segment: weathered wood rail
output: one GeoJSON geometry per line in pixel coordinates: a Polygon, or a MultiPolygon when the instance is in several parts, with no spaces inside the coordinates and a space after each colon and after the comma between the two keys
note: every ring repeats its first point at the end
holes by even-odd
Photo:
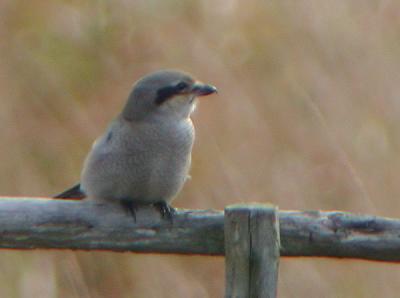
{"type": "MultiPolygon", "coordinates": [[[[117,205],[87,201],[58,200],[42,198],[14,198],[0,197],[0,248],[32,249],[36,248],[43,249],[47,248],[93,250],[128,251],[137,252],[216,255],[224,255],[224,212],[209,210],[183,210],[179,209],[172,222],[160,219],[159,213],[151,207],[139,209],[136,221],[117,205]]],[[[330,211],[279,211],[280,236],[281,240],[280,256],[313,256],[363,259],[395,262],[400,261],[400,220],[366,215],[358,215],[344,212],[330,211]]]]}
{"type": "Polygon", "coordinates": [[[374,216],[335,211],[278,211],[273,205],[236,205],[227,207],[225,211],[205,210],[178,210],[172,221],[161,218],[159,212],[150,206],[141,208],[136,215],[136,220],[118,204],[104,203],[92,201],[57,200],[46,198],[20,198],[2,197],[0,201],[0,249],[65,249],[88,250],[127,251],[146,253],[162,253],[216,255],[226,256],[226,297],[275,297],[279,260],[279,256],[300,256],[352,258],[380,261],[396,262],[400,261],[400,220],[374,216]]]}

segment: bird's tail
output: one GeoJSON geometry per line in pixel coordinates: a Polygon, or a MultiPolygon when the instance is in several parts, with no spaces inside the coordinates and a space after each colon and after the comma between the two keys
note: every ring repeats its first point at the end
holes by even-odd
{"type": "Polygon", "coordinates": [[[53,197],[53,198],[60,199],[71,199],[80,200],[86,197],[86,196],[80,187],[80,185],[79,183],[61,193],[53,197]]]}

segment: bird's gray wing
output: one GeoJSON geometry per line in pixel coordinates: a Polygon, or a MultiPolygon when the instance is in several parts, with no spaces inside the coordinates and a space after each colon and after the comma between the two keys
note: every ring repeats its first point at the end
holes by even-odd
{"type": "Polygon", "coordinates": [[[80,183],[77,184],[61,193],[53,197],[53,198],[62,199],[82,199],[86,197],[85,193],[81,190],[80,183]]]}

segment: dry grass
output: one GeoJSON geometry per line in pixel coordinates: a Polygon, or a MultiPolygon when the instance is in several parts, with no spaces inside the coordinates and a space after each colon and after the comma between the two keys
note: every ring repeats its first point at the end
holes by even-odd
{"type": "MultiPolygon", "coordinates": [[[[63,189],[78,179],[82,161],[93,139],[102,132],[106,124],[120,109],[133,81],[142,75],[156,69],[170,67],[186,70],[219,87],[220,96],[204,99],[193,118],[198,132],[193,159],[192,179],[176,201],[175,206],[190,208],[218,208],[241,201],[270,201],[285,209],[337,209],[396,217],[400,216],[399,184],[400,162],[400,42],[400,3],[395,1],[321,1],[317,0],[229,1],[89,1],[85,4],[79,1],[4,1],[0,2],[0,120],[1,156],[0,187],[2,195],[50,195],[63,189]]],[[[3,251],[0,255],[0,297],[221,297],[223,290],[223,258],[140,255],[103,253],[39,252],[19,252],[3,251]]],[[[388,264],[320,259],[282,259],[279,292],[281,297],[397,297],[400,290],[400,267],[388,264]]]]}

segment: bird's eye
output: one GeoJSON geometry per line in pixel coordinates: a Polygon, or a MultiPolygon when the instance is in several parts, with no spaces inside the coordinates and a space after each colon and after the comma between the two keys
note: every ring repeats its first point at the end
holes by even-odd
{"type": "Polygon", "coordinates": [[[188,84],[185,82],[180,82],[176,85],[176,89],[179,91],[182,91],[188,87],[188,84]]]}

